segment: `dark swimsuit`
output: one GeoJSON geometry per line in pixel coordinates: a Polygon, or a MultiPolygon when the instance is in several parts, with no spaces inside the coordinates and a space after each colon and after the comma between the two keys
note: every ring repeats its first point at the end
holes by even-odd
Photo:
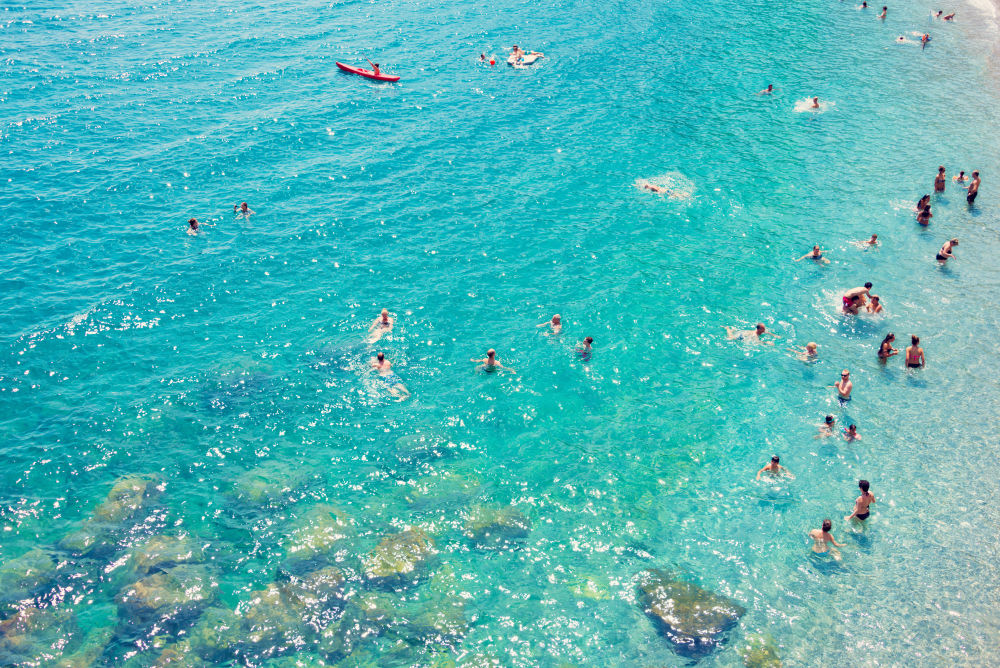
{"type": "Polygon", "coordinates": [[[855,517],[859,520],[866,520],[870,515],[870,510],[869,512],[861,513],[856,514],[855,517]]]}
{"type": "Polygon", "coordinates": [[[945,261],[949,258],[939,253],[936,255],[936,259],[940,261],[945,261]]]}
{"type": "Polygon", "coordinates": [[[967,196],[967,202],[969,203],[973,203],[976,198],[978,191],[970,193],[967,196]]]}

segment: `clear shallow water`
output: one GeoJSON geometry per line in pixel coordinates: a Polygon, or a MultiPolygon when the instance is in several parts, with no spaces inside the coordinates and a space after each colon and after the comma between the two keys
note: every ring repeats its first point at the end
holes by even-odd
{"type": "MultiPolygon", "coordinates": [[[[486,654],[508,665],[685,665],[636,606],[634,578],[643,568],[672,567],[748,609],[727,643],[701,665],[737,666],[742,638],[770,632],[786,665],[980,665],[999,650],[996,550],[985,529],[995,526],[997,363],[990,346],[997,324],[996,156],[988,140],[998,128],[989,25],[975,8],[961,8],[956,26],[931,22],[925,6],[894,8],[886,25],[849,6],[528,4],[457,7],[404,3],[168,4],[2,8],[3,277],[0,291],[3,562],[40,546],[61,563],[41,602],[76,616],[63,648],[40,632],[11,663],[73,654],[85,664],[152,665],[177,630],[129,625],[115,608],[129,548],[160,534],[189,536],[204,548],[221,608],[245,610],[289,556],[289,536],[328,502],[350,517],[351,535],[339,553],[350,599],[368,592],[361,561],[386,534],[417,524],[435,538],[439,553],[426,582],[389,600],[419,612],[461,599],[468,630],[457,638],[398,646],[394,633],[362,645],[363,656],[386,665],[477,662],[486,654]],[[118,477],[155,474],[161,491],[108,555],[83,560],[53,546],[85,523],[118,477]],[[531,520],[531,532],[506,550],[481,550],[464,533],[474,508],[512,503],[531,520]],[[972,211],[950,183],[929,229],[918,229],[905,206],[928,191],[937,165],[984,172],[983,192],[972,211]],[[414,398],[392,403],[366,369],[365,329],[382,305],[400,318],[383,348],[414,398]],[[918,375],[875,362],[877,342],[889,331],[920,334],[930,365],[918,375]],[[867,280],[884,299],[886,315],[847,322],[834,312],[837,291],[867,280]],[[804,532],[833,517],[845,559],[833,570],[810,561],[804,532]],[[475,58],[515,42],[547,53],[536,70],[482,67],[475,58]],[[854,537],[844,526],[860,476],[870,479],[879,502],[867,534],[854,537]],[[761,320],[784,337],[773,350],[726,343],[722,327],[761,320]],[[359,62],[366,54],[405,79],[394,87],[339,74],[333,61],[359,62]],[[860,443],[812,439],[827,412],[859,423],[860,443]],[[693,185],[690,201],[640,193],[634,182],[665,177],[693,185]],[[755,483],[752,476],[774,451],[797,477],[784,488],[755,483]],[[477,376],[468,360],[492,346],[517,375],[477,376]],[[842,412],[826,388],[844,365],[852,369],[856,399],[842,412]],[[783,348],[819,342],[822,362],[807,368],[783,348]],[[828,267],[792,262],[815,242],[832,251],[828,267]],[[929,49],[892,43],[896,35],[927,28],[935,38],[929,49]],[[933,253],[951,235],[961,238],[956,261],[938,269],[933,253]],[[794,113],[795,102],[814,94],[834,103],[823,114],[794,113]],[[566,332],[554,341],[533,327],[558,311],[566,332]],[[248,474],[279,482],[262,500],[245,491],[248,474]],[[596,354],[587,365],[571,352],[586,334],[595,337],[596,354]],[[864,254],[849,244],[876,231],[885,244],[864,254]],[[215,224],[195,239],[183,234],[190,216],[215,224]],[[245,222],[228,211],[243,199],[258,213],[245,222]],[[434,450],[399,439],[416,433],[441,444],[434,450]],[[779,91],[769,99],[752,95],[771,81],[779,91]]],[[[256,665],[290,646],[260,643],[237,660],[256,665]]],[[[323,655],[308,641],[294,655],[305,661],[323,655]]]]}

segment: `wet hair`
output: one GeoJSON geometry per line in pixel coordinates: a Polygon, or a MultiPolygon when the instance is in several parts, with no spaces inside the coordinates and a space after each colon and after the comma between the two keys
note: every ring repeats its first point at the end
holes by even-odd
{"type": "Polygon", "coordinates": [[[832,523],[830,519],[824,519],[822,523],[822,530],[825,532],[829,532],[832,527],[832,523]]]}
{"type": "Polygon", "coordinates": [[[858,485],[862,492],[867,493],[869,490],[870,485],[869,481],[863,479],[858,481],[858,485]]]}
{"type": "Polygon", "coordinates": [[[895,337],[894,333],[890,332],[884,338],[882,342],[883,345],[892,341],[895,337]]]}
{"type": "Polygon", "coordinates": [[[848,429],[851,430],[856,430],[856,425],[852,423],[852,424],[849,425],[848,429]]]}
{"type": "Polygon", "coordinates": [[[881,298],[877,295],[871,295],[871,299],[873,302],[881,300],[879,299],[881,298]]]}
{"type": "Polygon", "coordinates": [[[974,170],[972,173],[972,174],[974,177],[978,177],[979,176],[979,172],[978,170],[974,170]]]}
{"type": "Polygon", "coordinates": [[[959,244],[959,240],[956,238],[954,238],[949,241],[954,245],[958,245],[959,244]]]}
{"type": "Polygon", "coordinates": [[[945,167],[943,166],[939,166],[939,172],[943,172],[945,171],[945,167]]]}
{"type": "Polygon", "coordinates": [[[378,354],[377,352],[377,358],[379,361],[383,361],[385,356],[383,352],[379,352],[378,354]]]}
{"type": "Polygon", "coordinates": [[[834,417],[831,415],[827,415],[824,421],[828,424],[832,424],[834,421],[834,417]]]}
{"type": "Polygon", "coordinates": [[[776,463],[777,463],[781,460],[779,460],[779,456],[775,455],[774,454],[771,458],[771,462],[776,463]]]}
{"type": "Polygon", "coordinates": [[[912,345],[917,345],[919,342],[919,337],[916,335],[911,335],[911,341],[912,345]]]}
{"type": "Polygon", "coordinates": [[[865,288],[870,290],[872,288],[873,284],[870,282],[866,282],[864,285],[865,288]]]}
{"type": "Polygon", "coordinates": [[[189,222],[189,225],[193,227],[197,226],[198,222],[195,218],[191,218],[188,222],[189,222]]]}
{"type": "Polygon", "coordinates": [[[584,340],[585,343],[592,344],[593,342],[593,338],[589,336],[586,336],[584,340]]]}
{"type": "Polygon", "coordinates": [[[964,170],[960,170],[960,174],[959,175],[961,176],[965,174],[964,170]]]}

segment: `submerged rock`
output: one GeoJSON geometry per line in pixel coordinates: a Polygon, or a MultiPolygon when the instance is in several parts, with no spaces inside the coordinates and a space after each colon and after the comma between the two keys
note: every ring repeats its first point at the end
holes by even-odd
{"type": "Polygon", "coordinates": [[[393,601],[387,595],[375,593],[367,593],[349,601],[338,623],[331,625],[322,631],[319,640],[319,650],[330,659],[335,661],[354,654],[361,644],[382,636],[388,631],[402,623],[393,601]]]}
{"type": "Polygon", "coordinates": [[[742,659],[746,668],[781,668],[782,664],[775,641],[770,635],[765,634],[761,635],[751,635],[746,638],[739,650],[742,659]]]}
{"type": "Polygon", "coordinates": [[[429,561],[436,553],[434,540],[422,529],[414,527],[401,532],[384,537],[364,562],[364,571],[369,578],[387,583],[392,583],[420,579],[429,561]]]}
{"type": "Polygon", "coordinates": [[[272,583],[263,589],[252,592],[249,599],[240,603],[236,611],[243,619],[244,636],[247,642],[256,652],[272,656],[285,653],[304,643],[307,630],[303,616],[304,605],[295,592],[282,584],[272,583]]]}
{"type": "Polygon", "coordinates": [[[458,600],[451,600],[439,605],[435,605],[412,616],[406,623],[406,628],[411,638],[430,645],[450,644],[458,641],[468,633],[468,625],[465,615],[463,603],[458,600]]]}
{"type": "Polygon", "coordinates": [[[527,536],[531,528],[530,520],[514,506],[508,506],[497,508],[480,506],[473,509],[465,523],[464,528],[465,535],[477,546],[488,548],[502,547],[527,536]]]}
{"type": "Polygon", "coordinates": [[[143,577],[155,571],[168,569],[181,564],[199,564],[205,562],[204,553],[200,545],[189,537],[178,537],[163,535],[158,535],[150,538],[144,543],[133,547],[130,551],[127,564],[134,577],[143,577]]]}
{"type": "Polygon", "coordinates": [[[160,481],[156,476],[138,475],[123,476],[116,480],[104,501],[95,508],[92,516],[83,522],[80,527],[63,538],[59,543],[60,548],[80,556],[99,557],[106,556],[116,549],[117,538],[127,525],[136,519],[160,493],[160,481]]]}
{"type": "Polygon", "coordinates": [[[167,646],[163,649],[152,668],[207,668],[210,664],[206,662],[194,653],[188,641],[184,640],[167,646]]]}
{"type": "Polygon", "coordinates": [[[116,598],[121,617],[130,624],[146,625],[154,622],[174,626],[182,624],[194,618],[201,610],[210,605],[216,598],[218,585],[205,566],[183,564],[148,576],[133,584],[123,588],[116,598]]]}
{"type": "Polygon", "coordinates": [[[346,515],[336,507],[328,504],[320,504],[309,509],[296,524],[284,543],[286,558],[282,567],[294,574],[307,572],[336,561],[337,552],[345,548],[344,541],[351,536],[351,524],[346,515]]]}
{"type": "Polygon", "coordinates": [[[51,606],[46,608],[30,607],[21,609],[0,623],[0,665],[9,666],[30,666],[41,665],[50,661],[54,653],[61,655],[60,647],[64,647],[79,634],[75,616],[71,611],[65,608],[51,606]]]}
{"type": "Polygon", "coordinates": [[[3,562],[0,566],[0,606],[5,607],[33,597],[43,592],[52,581],[55,576],[57,565],[51,554],[43,550],[36,548],[14,559],[3,562]]]}
{"type": "Polygon", "coordinates": [[[223,663],[234,659],[244,643],[244,630],[243,619],[231,609],[218,607],[209,607],[204,613],[197,623],[188,633],[184,649],[211,663],[223,663]]]}
{"type": "Polygon", "coordinates": [[[411,508],[415,510],[427,510],[445,506],[458,506],[465,505],[471,499],[478,494],[481,488],[481,484],[478,479],[450,472],[439,475],[427,476],[420,479],[407,491],[406,499],[411,508]]]}
{"type": "Polygon", "coordinates": [[[569,589],[575,596],[598,601],[611,599],[611,595],[607,578],[599,575],[583,575],[568,582],[569,589]]]}
{"type": "Polygon", "coordinates": [[[683,655],[695,656],[707,653],[721,644],[723,634],[735,625],[739,618],[745,613],[745,609],[729,599],[702,588],[694,584],[676,579],[670,572],[658,569],[648,569],[639,575],[639,602],[643,610],[657,626],[659,631],[673,644],[675,651],[683,655]]]}
{"type": "Polygon", "coordinates": [[[304,484],[305,477],[294,469],[287,465],[272,461],[264,463],[242,474],[234,481],[231,493],[234,498],[241,503],[252,505],[267,505],[285,502],[293,492],[304,484]]]}

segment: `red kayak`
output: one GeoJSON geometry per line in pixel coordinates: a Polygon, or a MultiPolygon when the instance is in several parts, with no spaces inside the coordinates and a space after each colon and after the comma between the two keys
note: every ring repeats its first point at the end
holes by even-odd
{"type": "Polygon", "coordinates": [[[362,68],[344,64],[340,62],[336,62],[336,64],[341,70],[368,78],[380,81],[393,82],[399,81],[400,77],[381,73],[376,74],[374,71],[362,68]]]}

